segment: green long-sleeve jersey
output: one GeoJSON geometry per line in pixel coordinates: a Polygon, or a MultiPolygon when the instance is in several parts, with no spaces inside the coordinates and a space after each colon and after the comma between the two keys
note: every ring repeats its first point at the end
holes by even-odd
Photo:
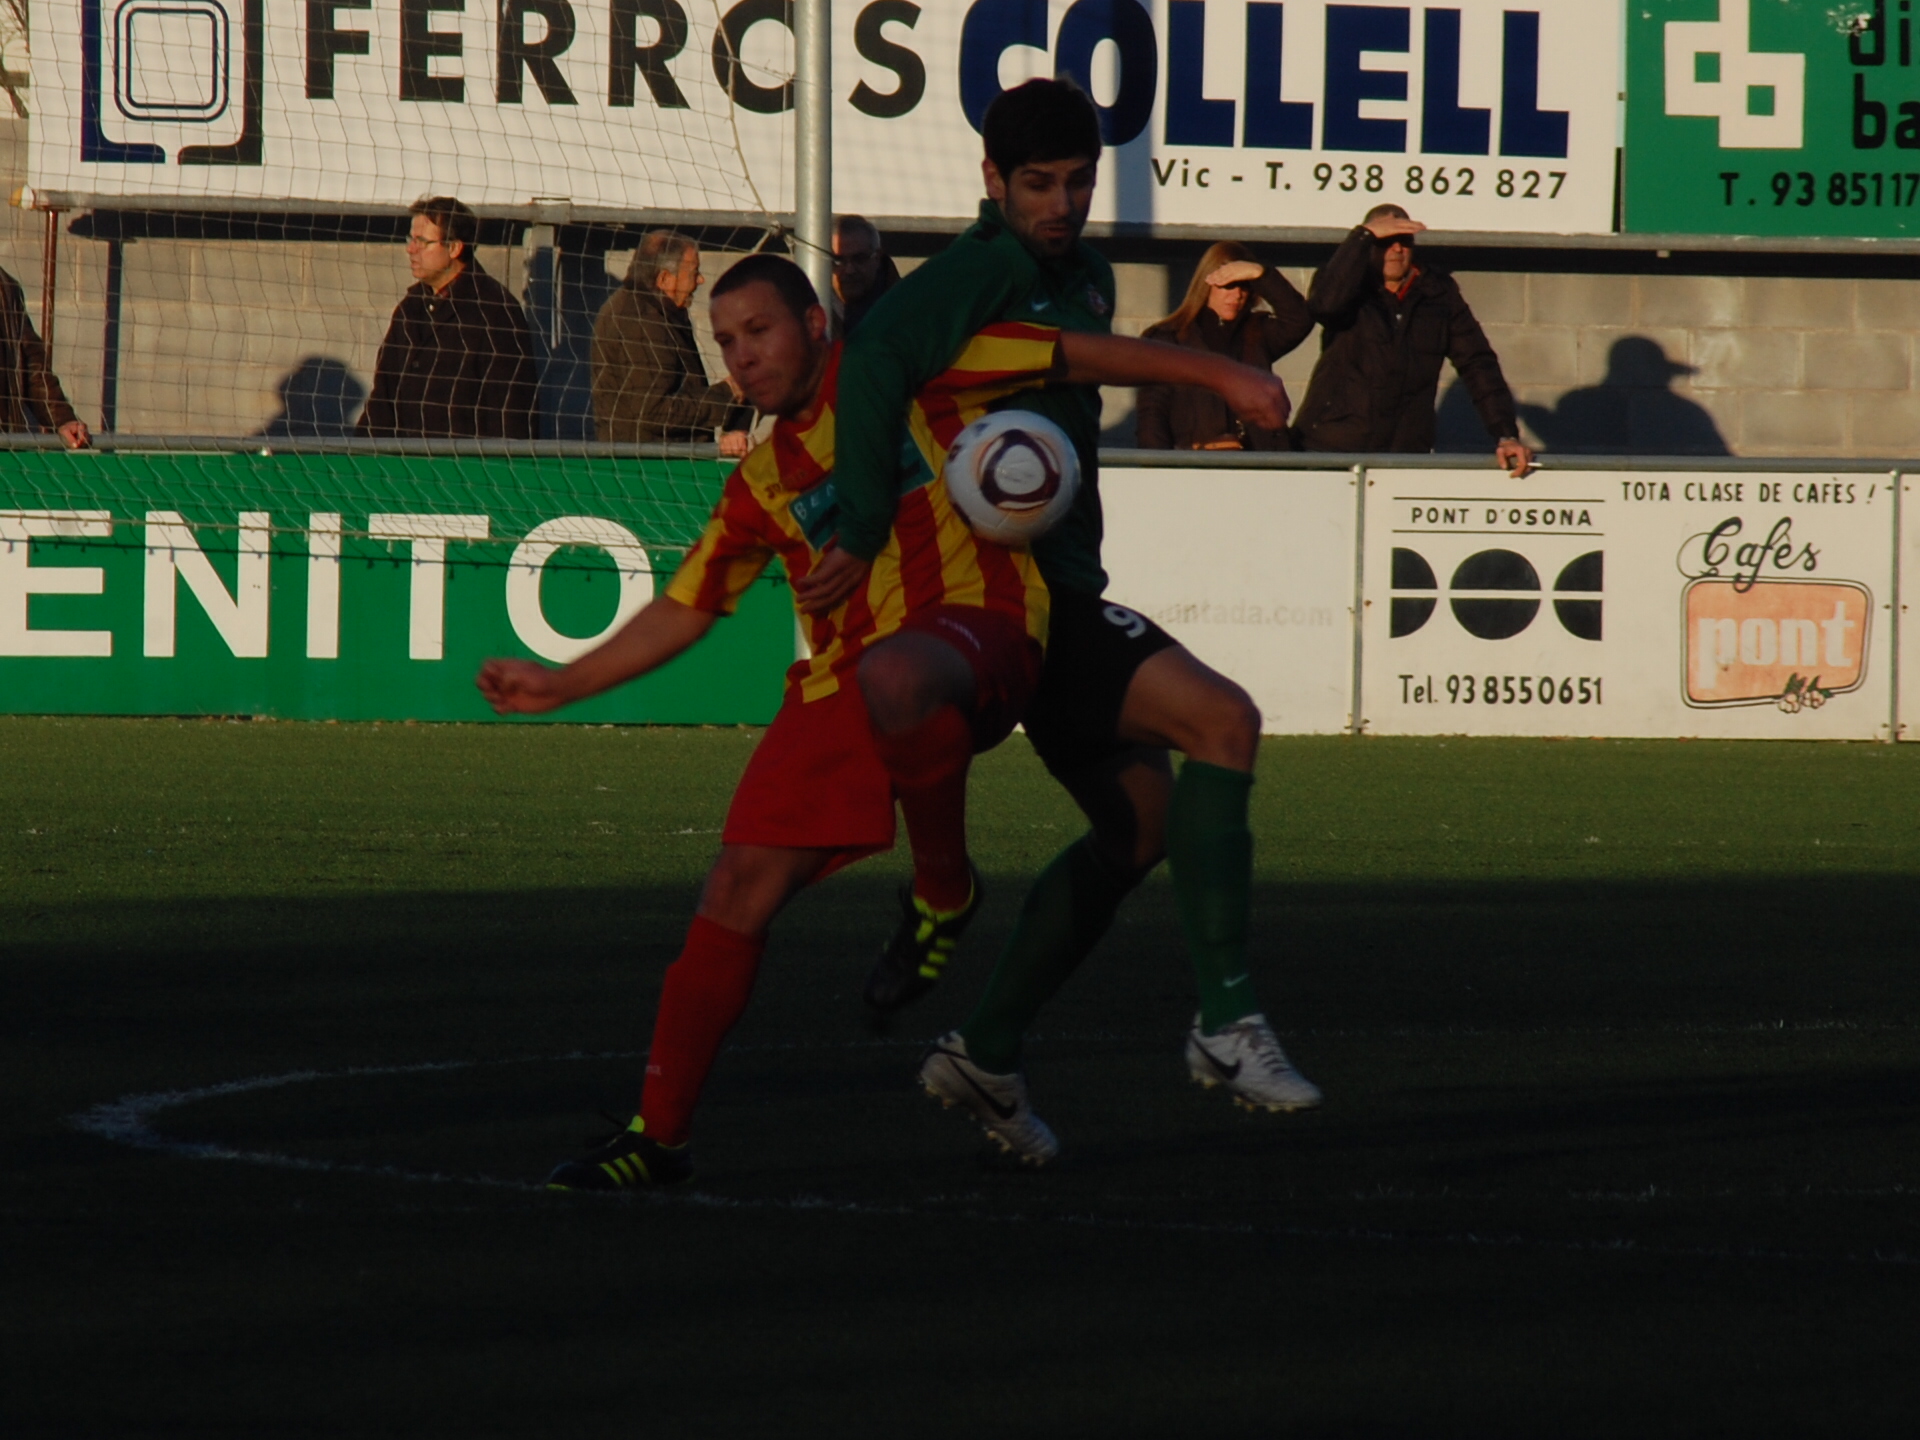
{"type": "MultiPolygon", "coordinates": [[[[996,322],[1027,321],[1079,332],[1110,333],[1115,296],[1113,272],[1107,261],[1083,242],[1060,260],[1035,257],[1008,227],[997,204],[983,200],[978,220],[941,253],[927,261],[887,292],[847,343],[840,366],[835,465],[839,545],[858,558],[871,559],[885,546],[898,500],[903,453],[912,446],[906,430],[909,402],[925,385],[948,368],[974,334],[996,322]]],[[[1048,586],[1101,594],[1106,584],[1100,558],[1102,523],[1098,486],[1099,391],[1097,387],[1059,383],[1009,399],[1007,406],[1043,413],[1062,427],[1074,444],[1081,466],[1081,487],[1069,514],[1032,548],[1048,586]]]]}

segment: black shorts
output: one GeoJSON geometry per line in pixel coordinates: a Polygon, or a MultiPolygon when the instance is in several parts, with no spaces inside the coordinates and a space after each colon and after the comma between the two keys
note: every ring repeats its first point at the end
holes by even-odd
{"type": "Polygon", "coordinates": [[[1052,592],[1048,647],[1039,686],[1023,720],[1028,738],[1045,765],[1056,777],[1072,774],[1130,748],[1116,733],[1127,690],[1135,673],[1148,658],[1180,643],[1145,616],[1107,599],[1075,591],[1056,590],[1052,592]]]}

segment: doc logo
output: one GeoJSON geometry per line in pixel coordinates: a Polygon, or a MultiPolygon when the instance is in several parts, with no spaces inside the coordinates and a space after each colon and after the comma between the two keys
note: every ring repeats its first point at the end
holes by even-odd
{"type": "Polygon", "coordinates": [[[82,163],[123,164],[258,165],[262,164],[263,0],[82,0],[82,163]]]}
{"type": "Polygon", "coordinates": [[[1858,689],[1865,681],[1871,595],[1862,584],[1762,578],[1743,585],[1739,579],[1704,578],[1692,581],[1685,590],[1686,657],[1685,704],[1698,708],[1772,703],[1787,713],[1822,707],[1831,696],[1858,689]]]}
{"type": "Polygon", "coordinates": [[[1753,52],[1750,47],[1750,10],[1753,0],[1720,0],[1720,18],[1712,21],[1668,22],[1664,31],[1665,114],[1671,116],[1718,118],[1718,142],[1721,149],[1764,149],[1797,150],[1803,148],[1806,55],[1799,53],[1753,52]]]}
{"type": "MultiPolygon", "coordinates": [[[[1534,623],[1546,595],[1538,569],[1526,557],[1507,549],[1488,549],[1468,556],[1454,569],[1446,594],[1454,619],[1466,633],[1483,640],[1503,640],[1517,636],[1534,623]]],[[[1602,637],[1603,551],[1590,551],[1566,563],[1556,576],[1551,595],[1554,614],[1566,632],[1582,640],[1599,641],[1602,637]]],[[[1435,572],[1426,557],[1406,547],[1394,547],[1391,556],[1390,636],[1397,639],[1420,631],[1434,615],[1441,595],[1435,572]]]]}

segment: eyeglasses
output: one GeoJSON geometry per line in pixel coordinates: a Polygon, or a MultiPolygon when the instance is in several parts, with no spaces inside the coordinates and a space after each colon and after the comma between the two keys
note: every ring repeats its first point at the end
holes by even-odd
{"type": "Polygon", "coordinates": [[[846,270],[874,263],[878,259],[879,251],[857,252],[835,256],[831,267],[836,270],[846,270]]]}
{"type": "Polygon", "coordinates": [[[443,239],[429,239],[409,234],[404,245],[410,250],[418,249],[422,250],[439,246],[444,247],[449,243],[443,239]]]}

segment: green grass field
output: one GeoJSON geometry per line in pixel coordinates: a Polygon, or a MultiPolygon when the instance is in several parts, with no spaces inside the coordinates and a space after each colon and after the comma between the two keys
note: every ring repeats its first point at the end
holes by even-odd
{"type": "Polygon", "coordinates": [[[1411,1436],[1911,1434],[1920,1384],[1920,746],[1328,740],[1269,741],[1257,790],[1256,976],[1277,1029],[1329,1100],[1316,1114],[1251,1117],[1186,1082],[1179,1045],[1193,999],[1165,881],[1152,881],[1043,1022],[1028,1058],[1036,1103],[1068,1147],[1056,1173],[1012,1176],[980,1167],[973,1131],[914,1090],[918,1045],[966,1013],[1031,874],[1077,825],[1019,738],[975,772],[975,837],[993,892],[948,984],[891,1037],[867,1032],[857,996],[903,866],[876,860],[806,895],[777,929],[754,1005],[718,1066],[699,1125],[697,1190],[664,1198],[548,1195],[533,1184],[632,1101],[660,974],[674,954],[752,731],[0,720],[0,931],[5,947],[0,1433],[11,1435],[1411,1436]]]}

